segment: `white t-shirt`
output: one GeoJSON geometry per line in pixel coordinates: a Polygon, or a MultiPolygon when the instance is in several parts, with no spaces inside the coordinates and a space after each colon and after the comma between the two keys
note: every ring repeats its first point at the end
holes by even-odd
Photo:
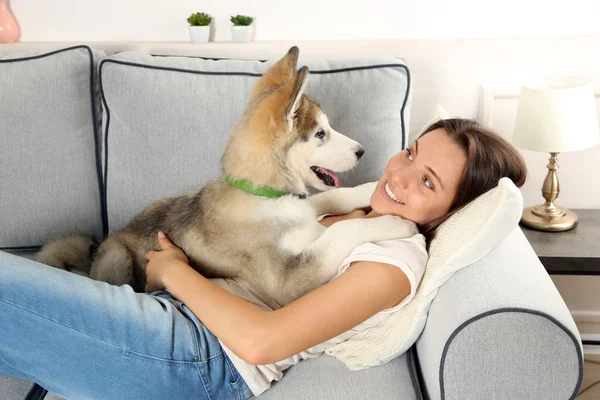
{"type": "MultiPolygon", "coordinates": [[[[427,259],[425,240],[424,235],[418,234],[410,238],[384,241],[375,243],[366,243],[359,246],[346,258],[340,267],[335,278],[344,273],[353,261],[372,261],[390,264],[398,267],[405,273],[411,283],[411,292],[404,300],[394,307],[383,310],[351,329],[333,338],[293,356],[275,363],[263,365],[252,365],[237,356],[221,342],[223,348],[255,396],[259,395],[271,387],[271,381],[279,381],[283,375],[283,371],[303,359],[319,357],[328,347],[342,342],[360,332],[377,325],[404,306],[413,299],[419,283],[423,275],[427,259]]],[[[228,291],[252,303],[262,309],[269,311],[275,309],[260,300],[252,293],[251,289],[242,282],[234,279],[211,279],[211,281],[228,291]]]]}

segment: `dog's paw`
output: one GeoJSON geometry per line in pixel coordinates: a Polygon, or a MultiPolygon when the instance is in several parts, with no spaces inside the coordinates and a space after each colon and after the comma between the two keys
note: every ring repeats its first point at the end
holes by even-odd
{"type": "Polygon", "coordinates": [[[412,221],[393,215],[384,215],[374,218],[382,221],[385,226],[385,229],[389,229],[392,234],[397,235],[398,238],[404,238],[411,237],[419,233],[418,226],[412,221]]]}
{"type": "Polygon", "coordinates": [[[378,181],[373,182],[369,182],[355,187],[351,189],[353,193],[356,203],[356,208],[362,208],[370,206],[370,200],[377,187],[378,181]]]}

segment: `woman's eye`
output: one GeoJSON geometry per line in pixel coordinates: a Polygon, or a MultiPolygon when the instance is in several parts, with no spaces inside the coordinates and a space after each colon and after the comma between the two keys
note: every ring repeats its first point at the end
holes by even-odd
{"type": "Polygon", "coordinates": [[[321,139],[325,136],[325,134],[324,130],[318,130],[320,131],[316,132],[315,137],[321,139]]]}
{"type": "Polygon", "coordinates": [[[411,150],[407,148],[406,151],[407,152],[406,157],[410,160],[412,161],[412,154],[411,150]]]}
{"type": "Polygon", "coordinates": [[[428,188],[433,189],[433,186],[429,179],[426,177],[423,178],[424,183],[428,188]]]}

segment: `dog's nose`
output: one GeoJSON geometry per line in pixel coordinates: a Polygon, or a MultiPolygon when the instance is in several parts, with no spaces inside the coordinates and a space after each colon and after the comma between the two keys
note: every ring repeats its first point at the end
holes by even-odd
{"type": "Polygon", "coordinates": [[[360,147],[355,153],[357,157],[357,161],[358,160],[362,157],[365,152],[364,148],[360,147]]]}

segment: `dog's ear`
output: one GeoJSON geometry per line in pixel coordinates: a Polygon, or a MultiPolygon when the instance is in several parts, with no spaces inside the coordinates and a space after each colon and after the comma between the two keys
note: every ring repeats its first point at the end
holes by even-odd
{"type": "Polygon", "coordinates": [[[295,76],[294,80],[286,85],[291,87],[289,98],[289,102],[285,110],[285,115],[288,121],[292,120],[299,107],[301,103],[302,96],[305,90],[308,83],[309,70],[308,67],[304,66],[298,72],[295,76]]]}
{"type": "Polygon", "coordinates": [[[308,82],[309,71],[306,65],[297,72],[290,80],[260,102],[250,115],[252,122],[249,124],[257,127],[252,130],[266,134],[267,131],[275,134],[283,132],[289,132],[293,122],[294,116],[302,104],[302,97],[308,82]]]}
{"type": "Polygon", "coordinates": [[[295,46],[290,48],[287,54],[282,58],[261,77],[253,89],[252,96],[253,97],[263,92],[268,89],[281,86],[285,84],[294,77],[296,70],[299,53],[299,48],[295,46]]]}

